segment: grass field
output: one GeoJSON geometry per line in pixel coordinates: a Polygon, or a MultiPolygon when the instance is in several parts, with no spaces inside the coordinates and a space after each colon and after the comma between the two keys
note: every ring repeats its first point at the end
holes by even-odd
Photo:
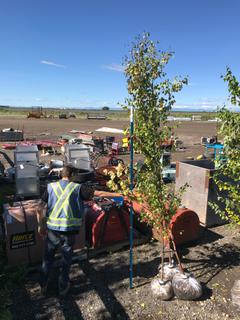
{"type": "MultiPolygon", "coordinates": [[[[104,115],[110,120],[127,120],[129,117],[129,112],[122,110],[114,110],[104,111],[100,109],[59,109],[47,108],[43,110],[46,112],[47,117],[58,117],[60,113],[74,113],[78,119],[85,119],[87,116],[87,114],[93,115],[104,115]]],[[[32,108],[15,108],[11,107],[8,108],[0,107],[0,117],[9,116],[15,116],[25,118],[30,111],[32,111],[32,108]]],[[[201,116],[201,120],[205,121],[216,118],[216,112],[182,112],[176,111],[171,112],[171,116],[178,117],[192,117],[193,115],[197,116],[201,116]]]]}
{"type": "MultiPolygon", "coordinates": [[[[67,113],[65,114],[74,113],[78,119],[85,119],[87,116],[87,114],[93,115],[104,115],[109,119],[122,119],[124,120],[128,118],[128,112],[126,111],[118,110],[114,110],[104,111],[97,109],[96,110],[92,109],[91,110],[87,109],[44,109],[44,113],[46,112],[47,117],[52,117],[52,116],[57,118],[61,113],[67,113]]],[[[32,108],[1,108],[0,106],[0,115],[1,117],[5,116],[9,117],[10,116],[15,116],[24,118],[27,117],[28,113],[32,111],[32,108]]]]}

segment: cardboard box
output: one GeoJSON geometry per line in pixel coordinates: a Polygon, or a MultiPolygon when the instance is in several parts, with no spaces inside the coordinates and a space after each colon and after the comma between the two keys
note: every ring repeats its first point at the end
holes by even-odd
{"type": "MultiPolygon", "coordinates": [[[[45,242],[39,235],[37,230],[38,226],[36,212],[39,202],[39,200],[27,200],[20,202],[15,202],[11,207],[8,203],[4,205],[4,222],[6,245],[6,251],[8,263],[9,266],[14,266],[22,264],[35,264],[41,262],[44,252],[45,242]]],[[[85,225],[83,223],[80,229],[79,234],[76,239],[74,250],[81,249],[85,247],[85,225]]]]}

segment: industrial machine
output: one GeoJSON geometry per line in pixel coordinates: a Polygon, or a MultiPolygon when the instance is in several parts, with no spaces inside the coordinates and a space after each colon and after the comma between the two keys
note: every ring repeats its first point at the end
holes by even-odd
{"type": "Polygon", "coordinates": [[[162,172],[163,180],[166,183],[175,181],[176,175],[176,163],[170,163],[170,165],[164,167],[162,172]]]}
{"type": "Polygon", "coordinates": [[[24,135],[23,130],[16,130],[12,128],[6,128],[0,131],[0,140],[1,142],[8,141],[12,141],[16,142],[17,141],[23,141],[24,139],[24,135]]]}
{"type": "Polygon", "coordinates": [[[86,238],[90,246],[94,248],[99,248],[105,246],[111,245],[117,242],[127,240],[129,239],[129,228],[130,224],[128,208],[124,204],[123,197],[119,196],[115,197],[108,196],[110,197],[95,197],[92,202],[89,203],[89,208],[88,212],[86,216],[86,238]]]}
{"type": "Polygon", "coordinates": [[[67,119],[68,118],[67,114],[63,113],[62,113],[60,114],[59,115],[59,119],[67,119]]]}
{"type": "MultiPolygon", "coordinates": [[[[14,163],[13,162],[5,152],[0,150],[0,157],[1,155],[8,164],[9,164],[11,169],[14,167],[14,163]]],[[[4,178],[5,176],[5,167],[3,161],[2,163],[2,158],[0,161],[0,178],[4,178]]]]}
{"type": "Polygon", "coordinates": [[[161,161],[163,168],[162,172],[163,180],[166,183],[170,182],[174,182],[175,181],[176,171],[176,165],[175,163],[171,163],[171,153],[169,152],[164,152],[161,161]]]}
{"type": "MultiPolygon", "coordinates": [[[[4,221],[4,237],[6,250],[6,254],[9,266],[17,266],[21,264],[35,264],[41,262],[43,255],[45,241],[39,234],[37,229],[38,225],[36,213],[39,203],[39,199],[32,200],[26,200],[15,202],[12,205],[8,204],[4,204],[3,223],[4,221]]],[[[83,221],[76,239],[74,250],[78,250],[84,248],[85,244],[85,225],[83,221]]]]}
{"type": "MultiPolygon", "coordinates": [[[[21,264],[32,264],[40,262],[42,258],[45,241],[39,235],[38,230],[38,225],[36,213],[39,205],[40,187],[40,179],[39,175],[40,171],[39,156],[37,145],[26,145],[28,146],[17,145],[16,149],[14,152],[14,172],[16,191],[16,198],[20,201],[15,201],[11,204],[4,204],[3,222],[4,230],[4,239],[6,250],[6,254],[9,266],[15,266],[21,264]],[[32,200],[26,200],[30,198],[32,200]]],[[[85,245],[85,229],[84,218],[78,234],[74,250],[83,249],[85,245]]],[[[61,165],[57,163],[55,166],[61,165]]]]}
{"type": "MultiPolygon", "coordinates": [[[[176,211],[172,218],[170,222],[170,228],[173,235],[174,239],[176,245],[181,245],[181,244],[197,240],[199,238],[200,228],[200,224],[198,216],[196,212],[188,208],[184,207],[179,207],[176,211]]],[[[134,213],[134,225],[137,227],[139,231],[146,235],[152,236],[156,239],[161,241],[161,231],[155,227],[151,228],[145,223],[137,221],[140,216],[142,211],[144,210],[148,211],[148,207],[147,203],[140,203],[136,201],[132,202],[134,213]]]]}
{"type": "Polygon", "coordinates": [[[65,163],[69,165],[72,165],[74,168],[79,169],[90,170],[91,168],[91,164],[90,157],[89,148],[82,144],[66,144],[64,147],[65,159],[65,163]]]}
{"type": "Polygon", "coordinates": [[[43,112],[43,108],[41,107],[35,107],[37,108],[32,107],[32,111],[28,113],[27,118],[34,118],[38,119],[43,118],[47,118],[47,116],[46,112],[47,111],[43,112]]]}
{"type": "Polygon", "coordinates": [[[166,167],[170,165],[171,161],[171,153],[169,152],[164,152],[161,159],[161,163],[163,167],[166,167]]]}
{"type": "Polygon", "coordinates": [[[39,167],[39,162],[38,147],[35,145],[26,145],[28,146],[21,145],[17,145],[14,152],[15,172],[16,196],[20,197],[24,197],[39,196],[40,194],[40,188],[39,167]]]}

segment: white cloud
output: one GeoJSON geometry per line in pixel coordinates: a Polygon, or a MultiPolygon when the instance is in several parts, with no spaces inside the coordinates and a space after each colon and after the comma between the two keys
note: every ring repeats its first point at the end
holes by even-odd
{"type": "Polygon", "coordinates": [[[64,65],[58,64],[54,62],[46,60],[41,60],[40,63],[43,64],[52,66],[60,68],[66,68],[66,66],[64,65]]]}
{"type": "Polygon", "coordinates": [[[113,64],[115,63],[108,65],[103,66],[105,67],[104,68],[112,71],[119,72],[124,72],[124,68],[123,66],[119,64],[113,64]]]}

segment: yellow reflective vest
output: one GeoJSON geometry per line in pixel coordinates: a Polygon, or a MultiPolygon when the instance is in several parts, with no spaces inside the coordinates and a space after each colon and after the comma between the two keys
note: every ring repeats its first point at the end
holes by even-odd
{"type": "Polygon", "coordinates": [[[48,194],[47,217],[47,223],[48,229],[67,232],[70,231],[78,230],[82,223],[83,211],[83,202],[81,198],[80,193],[81,185],[76,183],[71,182],[66,180],[60,180],[60,181],[48,184],[47,188],[48,194]]]}

